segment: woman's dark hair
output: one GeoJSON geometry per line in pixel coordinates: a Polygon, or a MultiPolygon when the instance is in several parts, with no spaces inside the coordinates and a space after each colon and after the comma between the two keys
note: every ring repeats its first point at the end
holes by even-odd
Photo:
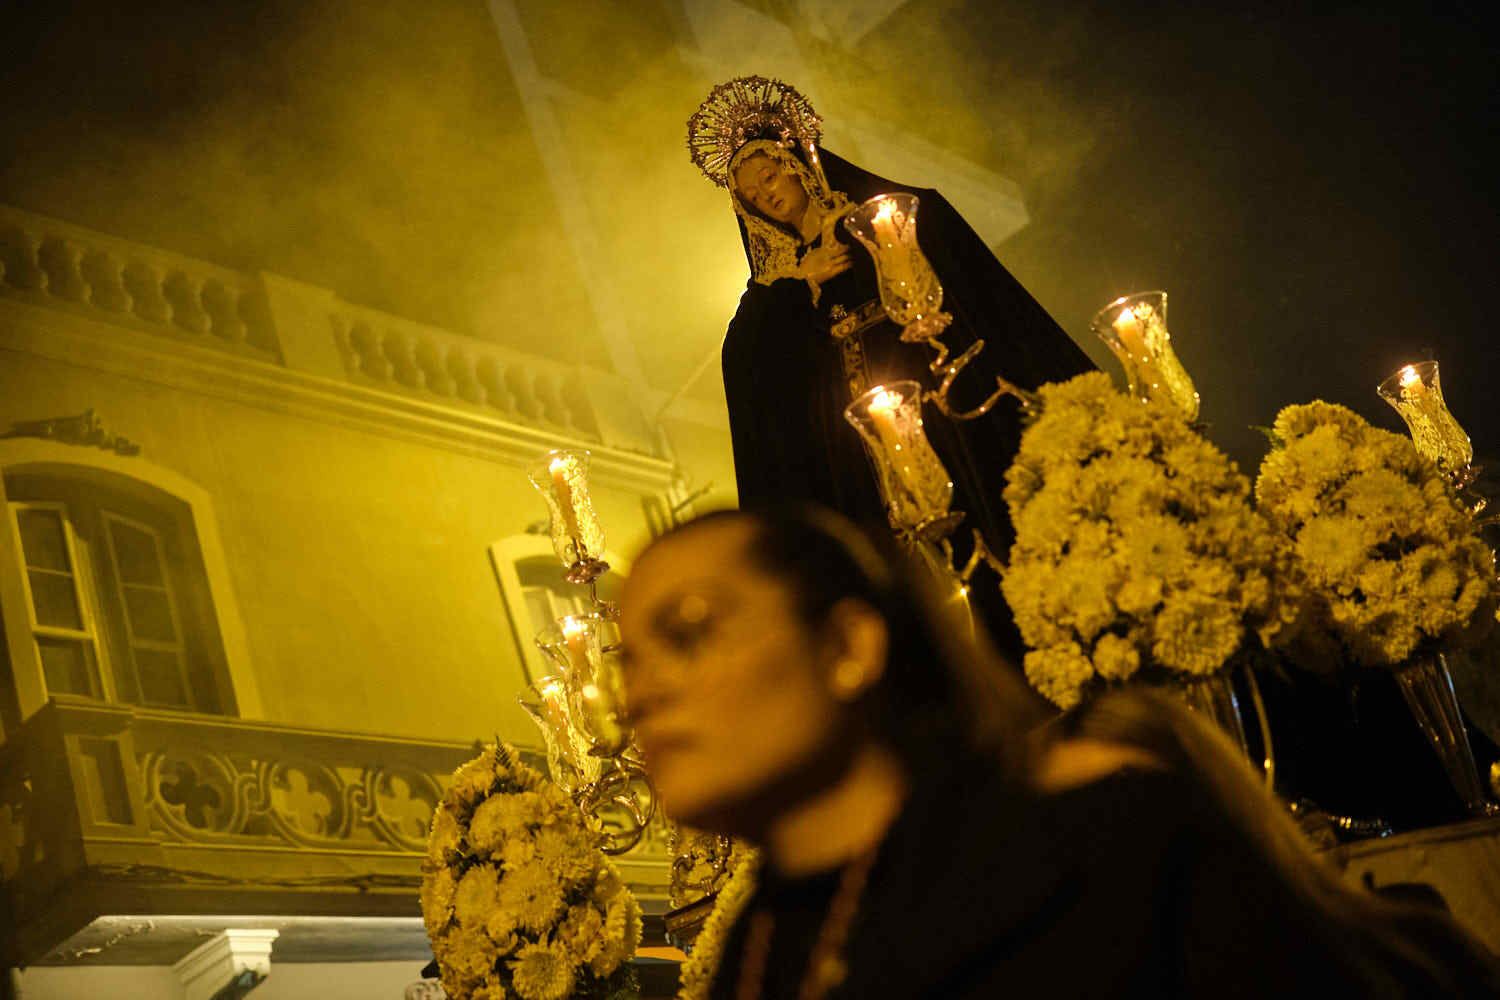
{"type": "Polygon", "coordinates": [[[789,587],[803,623],[814,630],[822,626],[837,603],[854,598],[872,607],[886,623],[890,645],[884,673],[867,697],[870,725],[915,771],[959,752],[989,752],[1010,769],[1022,767],[1026,734],[1050,716],[1042,701],[1023,683],[1016,668],[1002,659],[950,601],[955,583],[841,516],[820,508],[790,507],[749,511],[727,510],[704,514],[668,534],[686,533],[704,525],[732,521],[748,524],[753,533],[744,553],[752,566],[789,587]]]}
{"type": "Polygon", "coordinates": [[[1500,966],[1493,955],[1448,920],[1444,907],[1405,903],[1348,885],[1327,857],[1316,852],[1290,812],[1265,788],[1264,781],[1223,731],[1208,724],[1175,699],[1155,691],[1131,690],[1108,692],[1059,720],[1050,735],[1057,740],[1082,739],[1142,749],[1166,770],[1182,776],[1210,823],[1230,830],[1284,880],[1303,907],[1322,916],[1311,926],[1328,938],[1326,954],[1337,957],[1351,973],[1364,981],[1369,996],[1403,996],[1402,983],[1427,982],[1439,996],[1496,996],[1500,986],[1500,966]]]}

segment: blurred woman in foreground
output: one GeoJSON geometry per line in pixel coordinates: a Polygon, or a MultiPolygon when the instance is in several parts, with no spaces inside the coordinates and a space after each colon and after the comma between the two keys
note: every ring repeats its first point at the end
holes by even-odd
{"type": "Polygon", "coordinates": [[[830,513],[724,513],[699,519],[655,541],[635,564],[622,603],[627,690],[638,735],[667,811],[689,825],[746,838],[761,848],[765,863],[724,934],[703,995],[727,998],[1078,996],[1222,997],[1296,995],[1407,997],[1500,995],[1494,960],[1444,918],[1407,910],[1346,887],[1302,844],[1291,821],[1224,741],[1174,704],[1141,693],[1103,698],[1081,715],[1049,724],[1036,700],[925,596],[922,577],[830,513]]]}

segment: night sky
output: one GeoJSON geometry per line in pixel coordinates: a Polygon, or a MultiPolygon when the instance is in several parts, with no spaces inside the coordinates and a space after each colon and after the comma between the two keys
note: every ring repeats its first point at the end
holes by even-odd
{"type": "MultiPolygon", "coordinates": [[[[827,55],[894,122],[1020,183],[1033,222],[999,249],[1003,260],[1100,362],[1108,361],[1086,332],[1091,313],[1120,293],[1159,287],[1170,291],[1173,340],[1202,393],[1211,436],[1249,466],[1263,449],[1252,424],[1269,424],[1279,406],[1318,397],[1346,403],[1394,430],[1400,425],[1372,388],[1402,362],[1436,356],[1450,404],[1483,453],[1500,454],[1500,414],[1487,403],[1499,354],[1491,326],[1496,251],[1496,48],[1477,6],[1322,5],[1321,11],[1213,13],[1183,5],[912,0],[853,49],[827,55]]],[[[332,288],[346,298],[475,335],[514,340],[521,323],[538,350],[585,362],[602,358],[572,260],[557,234],[541,167],[484,3],[273,1],[248,5],[8,4],[0,129],[0,201],[243,269],[266,269],[332,288]]],[[[681,147],[681,125],[712,81],[677,58],[685,19],[673,2],[520,4],[545,69],[597,102],[611,129],[579,133],[595,205],[608,216],[606,246],[620,257],[642,356],[669,392],[722,333],[740,276],[694,288],[690,262],[708,242],[737,254],[726,206],[698,189],[681,147]],[[657,192],[692,189],[692,209],[653,212],[657,192]]],[[[797,28],[791,1],[750,4],[797,28]]]]}

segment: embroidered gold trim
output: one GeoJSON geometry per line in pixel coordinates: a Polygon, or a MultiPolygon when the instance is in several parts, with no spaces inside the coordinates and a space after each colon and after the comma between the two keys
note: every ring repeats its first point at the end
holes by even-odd
{"type": "Polygon", "coordinates": [[[856,333],[860,333],[886,318],[883,307],[878,299],[872,299],[857,308],[851,313],[843,305],[835,305],[830,311],[829,317],[831,322],[830,333],[836,340],[842,340],[856,333]]]}

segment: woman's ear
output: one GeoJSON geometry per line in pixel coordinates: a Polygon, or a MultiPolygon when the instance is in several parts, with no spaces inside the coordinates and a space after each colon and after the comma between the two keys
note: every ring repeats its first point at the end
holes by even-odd
{"type": "Polygon", "coordinates": [[[831,692],[838,701],[852,702],[874,685],[884,673],[890,645],[889,629],[881,615],[865,601],[855,598],[844,598],[830,609],[826,626],[831,657],[827,680],[831,692]]]}

